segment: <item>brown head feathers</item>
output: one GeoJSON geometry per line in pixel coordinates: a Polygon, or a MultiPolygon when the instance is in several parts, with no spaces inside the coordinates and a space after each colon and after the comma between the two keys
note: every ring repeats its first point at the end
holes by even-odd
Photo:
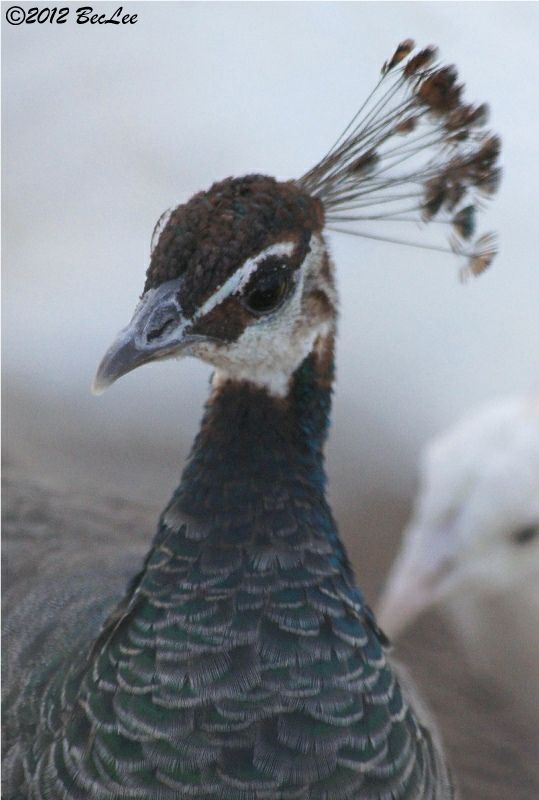
{"type": "Polygon", "coordinates": [[[164,225],[159,221],[153,238],[158,240],[153,248],[144,291],[181,275],[189,274],[189,283],[184,288],[182,300],[186,314],[193,313],[199,303],[241,265],[245,259],[280,241],[290,239],[298,242],[298,254],[305,255],[303,244],[307,245],[311,233],[320,231],[324,223],[323,207],[319,199],[311,196],[293,181],[279,182],[273,178],[256,174],[237,178],[228,178],[212,185],[208,191],[197,193],[191,199],[168,214],[164,225]]]}

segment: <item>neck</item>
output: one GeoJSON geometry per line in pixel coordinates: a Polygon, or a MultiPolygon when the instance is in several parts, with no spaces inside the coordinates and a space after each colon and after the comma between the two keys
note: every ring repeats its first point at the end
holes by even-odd
{"type": "Polygon", "coordinates": [[[333,339],[326,339],[307,356],[292,376],[287,394],[283,397],[272,396],[267,390],[246,382],[220,380],[211,394],[202,423],[180,485],[173,500],[175,510],[199,521],[206,522],[227,510],[232,520],[247,502],[269,506],[271,497],[284,494],[294,497],[294,493],[317,505],[323,502],[326,480],[324,468],[323,448],[328,430],[333,374],[333,339]]]}
{"type": "MultiPolygon", "coordinates": [[[[75,691],[80,701],[63,729],[65,741],[87,736],[69,768],[82,773],[93,750],[87,745],[89,727],[106,712],[116,754],[124,745],[126,736],[136,758],[150,731],[155,738],[169,742],[166,765],[179,787],[181,778],[190,791],[190,775],[219,754],[223,738],[212,722],[219,702],[237,704],[253,736],[262,706],[272,731],[290,685],[296,686],[296,670],[311,669],[315,686],[321,673],[343,670],[340,659],[353,658],[357,642],[370,642],[372,663],[383,663],[379,643],[368,620],[360,624],[358,615],[367,614],[324,496],[323,446],[327,433],[333,371],[332,342],[327,342],[304,360],[293,376],[287,397],[280,399],[246,383],[228,382],[212,392],[201,428],[180,485],[162,518],[158,533],[141,571],[95,642],[75,691]],[[209,723],[191,736],[195,718],[193,708],[209,723]]],[[[160,750],[144,752],[152,770],[151,785],[157,785],[165,762],[160,750]]],[[[236,727],[230,747],[244,747],[242,758],[252,759],[250,740],[240,740],[236,727]]],[[[97,743],[114,764],[109,741],[101,740],[97,743]]],[[[287,701],[292,709],[306,688],[301,683],[301,693],[287,701]]]]}

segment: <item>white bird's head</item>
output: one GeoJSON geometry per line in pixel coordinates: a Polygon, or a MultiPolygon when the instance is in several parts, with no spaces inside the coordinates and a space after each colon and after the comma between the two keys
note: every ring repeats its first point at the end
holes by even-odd
{"type": "Polygon", "coordinates": [[[378,608],[378,618],[382,627],[391,636],[396,636],[426,608],[459,595],[472,597],[497,595],[539,585],[539,403],[528,398],[499,402],[465,420],[427,446],[422,461],[419,493],[412,518],[405,532],[400,552],[392,568],[378,608]]]}

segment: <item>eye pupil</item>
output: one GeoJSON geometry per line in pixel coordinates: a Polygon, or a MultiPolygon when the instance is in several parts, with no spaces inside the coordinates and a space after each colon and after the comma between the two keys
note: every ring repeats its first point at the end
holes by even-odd
{"type": "Polygon", "coordinates": [[[245,296],[244,303],[249,310],[257,314],[262,314],[267,313],[277,308],[285,297],[288,284],[288,278],[285,271],[278,273],[274,272],[259,279],[254,287],[245,296]]]}

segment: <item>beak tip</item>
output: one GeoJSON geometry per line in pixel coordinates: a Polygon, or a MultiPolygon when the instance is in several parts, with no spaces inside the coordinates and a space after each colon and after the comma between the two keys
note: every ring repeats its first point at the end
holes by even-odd
{"type": "Polygon", "coordinates": [[[99,378],[97,374],[93,380],[90,388],[91,394],[95,396],[99,396],[103,394],[108,387],[108,383],[102,382],[99,378]]]}
{"type": "Polygon", "coordinates": [[[110,375],[106,375],[106,370],[103,369],[104,360],[98,368],[91,384],[90,390],[92,395],[99,396],[103,394],[110,386],[114,382],[114,378],[111,379],[110,375]]]}
{"type": "Polygon", "coordinates": [[[103,394],[107,387],[103,386],[99,384],[94,380],[91,385],[90,390],[92,395],[95,396],[99,396],[103,394]]]}

